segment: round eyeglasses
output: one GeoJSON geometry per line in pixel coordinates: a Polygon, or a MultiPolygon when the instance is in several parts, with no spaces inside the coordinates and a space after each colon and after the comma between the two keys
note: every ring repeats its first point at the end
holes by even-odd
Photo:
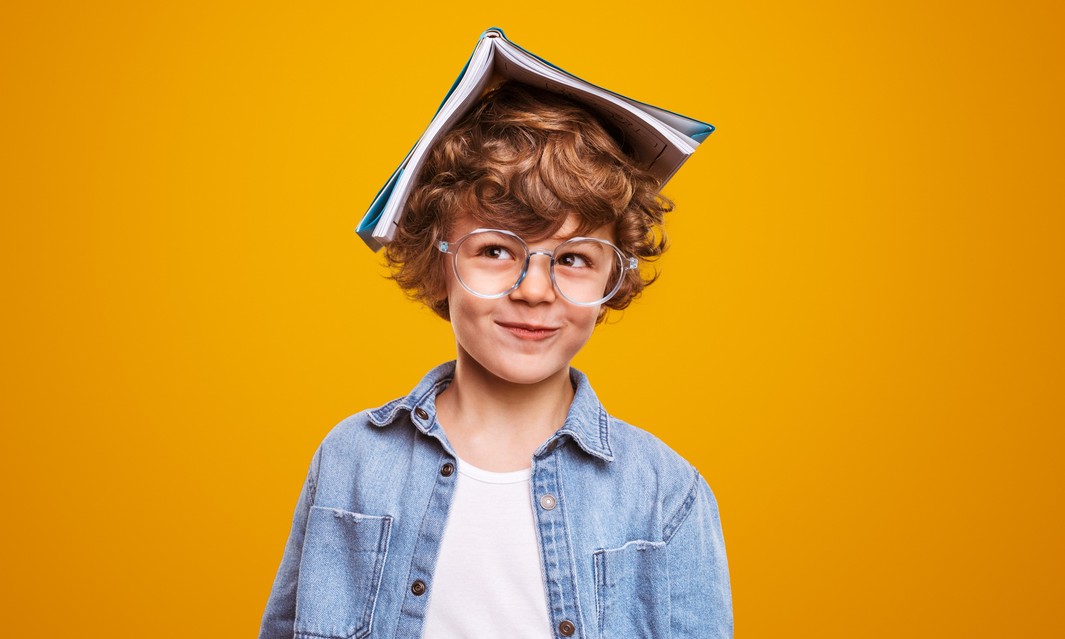
{"type": "Polygon", "coordinates": [[[615,295],[621,287],[626,271],[638,268],[638,260],[634,257],[624,257],[619,249],[608,241],[596,238],[577,237],[564,241],[552,250],[531,250],[523,240],[512,232],[496,229],[476,229],[452,243],[440,241],[437,246],[439,251],[453,256],[455,273],[461,285],[472,294],[480,298],[493,299],[504,297],[519,287],[526,275],[532,255],[544,255],[550,259],[550,277],[555,288],[564,299],[577,306],[593,306],[605,302],[615,295]]]}

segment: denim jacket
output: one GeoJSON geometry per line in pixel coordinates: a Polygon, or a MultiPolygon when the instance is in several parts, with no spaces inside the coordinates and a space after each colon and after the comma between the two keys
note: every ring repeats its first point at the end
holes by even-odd
{"type": "MultiPolygon", "coordinates": [[[[700,473],[655,437],[606,414],[585,376],[571,368],[575,396],[563,426],[532,455],[532,501],[553,636],[577,639],[691,638],[706,639],[732,636],[731,592],[716,500],[700,473]]],[[[378,637],[416,639],[421,636],[438,552],[456,482],[456,455],[436,420],[435,397],[453,378],[454,362],[434,368],[409,395],[345,419],[330,432],[315,454],[295,512],[292,528],[262,622],[260,638],[319,639],[378,637]]]]}

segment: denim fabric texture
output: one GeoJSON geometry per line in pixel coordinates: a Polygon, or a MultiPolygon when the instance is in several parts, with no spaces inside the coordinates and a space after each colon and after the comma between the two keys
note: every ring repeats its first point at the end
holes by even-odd
{"type": "MultiPolygon", "coordinates": [[[[716,501],[707,483],[691,465],[652,435],[607,415],[582,372],[570,369],[576,393],[564,425],[533,454],[531,474],[532,499],[553,637],[703,639],[733,637],[729,575],[716,501]]],[[[421,636],[427,604],[433,589],[433,572],[457,478],[455,454],[436,419],[435,396],[451,382],[454,362],[434,368],[409,395],[345,419],[329,433],[316,452],[297,505],[292,528],[262,622],[259,639],[417,638],[421,636]]]]}

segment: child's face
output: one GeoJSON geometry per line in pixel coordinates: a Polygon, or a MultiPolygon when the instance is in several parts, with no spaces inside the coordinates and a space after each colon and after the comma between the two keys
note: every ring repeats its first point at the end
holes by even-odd
{"type": "MultiPolygon", "coordinates": [[[[485,299],[472,295],[458,282],[450,259],[445,260],[450,319],[457,341],[459,359],[466,365],[478,366],[495,377],[512,383],[533,384],[558,376],[567,376],[570,362],[592,335],[601,306],[577,306],[566,301],[553,286],[550,277],[548,256],[533,255],[526,276],[519,287],[500,299],[485,299]]],[[[557,234],[548,238],[525,238],[531,250],[552,250],[563,241],[572,237],[578,225],[576,217],[571,215],[557,234]]],[[[478,221],[463,215],[456,222],[449,238],[454,241],[479,227],[478,221]]],[[[614,241],[612,226],[605,226],[584,235],[614,241]]]]}

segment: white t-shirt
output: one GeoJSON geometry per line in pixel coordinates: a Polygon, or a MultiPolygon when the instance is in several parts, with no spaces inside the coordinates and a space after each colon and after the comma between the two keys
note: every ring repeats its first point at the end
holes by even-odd
{"type": "Polygon", "coordinates": [[[509,639],[547,639],[552,636],[532,507],[530,481],[531,469],[502,473],[486,471],[459,460],[457,483],[431,584],[423,634],[423,639],[473,639],[505,637],[509,639]]]}

